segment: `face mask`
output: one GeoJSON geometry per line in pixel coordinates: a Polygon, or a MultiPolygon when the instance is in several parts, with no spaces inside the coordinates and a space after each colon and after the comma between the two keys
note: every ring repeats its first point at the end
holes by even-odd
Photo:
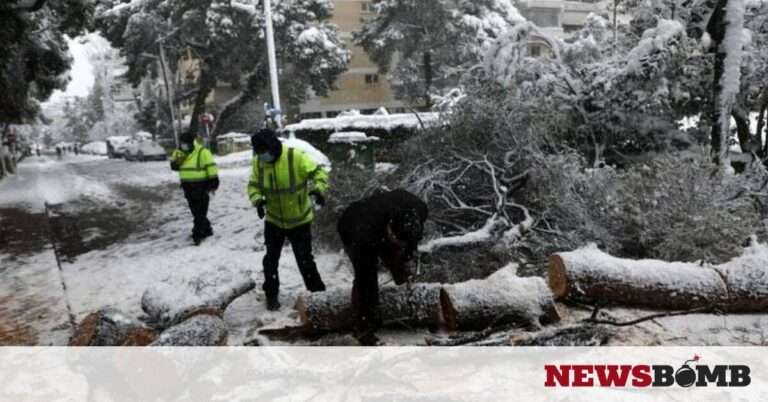
{"type": "Polygon", "coordinates": [[[271,153],[267,151],[259,154],[259,159],[267,163],[270,163],[274,162],[275,158],[274,157],[271,153]]]}
{"type": "Polygon", "coordinates": [[[182,143],[180,146],[181,150],[185,152],[190,152],[193,148],[192,144],[186,143],[182,143]]]}

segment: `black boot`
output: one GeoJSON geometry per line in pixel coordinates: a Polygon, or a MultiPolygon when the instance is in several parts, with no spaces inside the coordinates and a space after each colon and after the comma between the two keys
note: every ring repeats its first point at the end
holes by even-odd
{"type": "Polygon", "coordinates": [[[275,296],[267,296],[267,300],[266,302],[267,306],[267,310],[271,311],[275,311],[279,310],[281,306],[277,295],[273,295],[275,296]]]}

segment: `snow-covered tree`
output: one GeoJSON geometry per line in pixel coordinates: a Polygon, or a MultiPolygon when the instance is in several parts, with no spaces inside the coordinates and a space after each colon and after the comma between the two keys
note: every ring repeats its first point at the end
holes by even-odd
{"type": "Polygon", "coordinates": [[[480,61],[488,46],[503,33],[523,19],[509,0],[374,0],[375,15],[366,22],[362,31],[355,35],[356,42],[362,46],[383,72],[391,72],[394,88],[398,97],[430,105],[432,93],[455,87],[463,73],[480,61]]]}
{"type": "Polygon", "coordinates": [[[751,40],[745,45],[742,67],[742,75],[740,93],[736,100],[732,114],[737,126],[737,136],[743,152],[755,152],[763,159],[768,153],[768,141],[765,141],[766,135],[766,125],[768,106],[768,1],[757,1],[749,2],[746,8],[745,21],[745,26],[749,31],[751,40]],[[758,112],[757,123],[754,130],[750,127],[749,112],[758,112]]]}
{"type": "MultiPolygon", "coordinates": [[[[508,94],[518,99],[532,110],[544,109],[561,115],[566,125],[546,130],[558,132],[565,144],[579,150],[596,164],[600,164],[607,158],[614,163],[624,163],[627,156],[666,149],[678,142],[691,143],[690,139],[682,137],[676,128],[675,122],[684,115],[676,106],[689,96],[685,83],[677,79],[685,74],[686,60],[696,55],[697,44],[687,38],[683,26],[678,21],[661,19],[632,46],[615,46],[610,23],[599,16],[591,15],[583,28],[564,42],[551,41],[555,46],[553,58],[534,58],[527,55],[528,42],[533,34],[541,35],[532,24],[521,24],[509,31],[489,49],[485,62],[485,72],[493,79],[509,89],[508,94]]],[[[622,43],[626,43],[622,34],[618,39],[622,43]]]]}
{"type": "Polygon", "coordinates": [[[0,53],[0,103],[0,122],[12,123],[33,117],[39,112],[38,103],[47,99],[55,89],[63,88],[69,80],[67,73],[71,63],[64,35],[77,36],[89,25],[92,14],[92,3],[87,0],[4,0],[0,5],[0,42],[2,46],[0,53]]]}
{"type": "MultiPolygon", "coordinates": [[[[245,102],[260,95],[269,86],[266,79],[267,59],[264,36],[265,20],[260,2],[253,0],[232,1],[228,0],[105,0],[97,7],[97,26],[113,45],[121,50],[129,66],[127,77],[136,86],[147,76],[157,76],[155,58],[147,57],[147,53],[157,55],[160,39],[167,50],[171,70],[175,71],[177,62],[184,51],[191,50],[198,68],[195,80],[194,109],[191,121],[192,129],[196,128],[199,114],[205,111],[205,99],[218,82],[228,82],[243,92],[239,100],[245,102]]],[[[330,2],[323,0],[288,0],[272,3],[279,64],[281,68],[280,79],[289,103],[296,104],[304,100],[309,89],[320,95],[327,93],[338,75],[345,70],[350,56],[339,40],[336,27],[328,23],[332,9],[330,2]]],[[[240,103],[234,102],[230,105],[236,108],[240,103]]]]}

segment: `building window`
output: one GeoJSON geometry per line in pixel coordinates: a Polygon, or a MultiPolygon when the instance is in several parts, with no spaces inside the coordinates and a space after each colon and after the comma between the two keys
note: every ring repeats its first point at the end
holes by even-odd
{"type": "Polygon", "coordinates": [[[530,53],[530,56],[535,57],[540,57],[541,55],[541,47],[537,45],[531,45],[529,49],[530,53]]]}
{"type": "Polygon", "coordinates": [[[373,2],[368,1],[365,1],[361,2],[361,9],[362,13],[373,13],[375,12],[375,8],[372,3],[373,2]]]}
{"type": "Polygon", "coordinates": [[[526,15],[529,20],[535,24],[540,27],[559,27],[560,24],[559,19],[560,9],[535,8],[527,10],[526,15]]]}
{"type": "Polygon", "coordinates": [[[366,74],[365,76],[365,80],[366,84],[371,85],[377,85],[379,82],[379,78],[378,74],[366,74]]]}

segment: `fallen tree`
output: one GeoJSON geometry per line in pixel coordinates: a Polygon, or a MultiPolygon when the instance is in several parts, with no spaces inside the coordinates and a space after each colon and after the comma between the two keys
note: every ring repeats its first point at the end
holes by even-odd
{"type": "Polygon", "coordinates": [[[225,322],[219,317],[213,315],[201,314],[192,317],[181,323],[166,330],[153,342],[148,346],[221,346],[226,345],[228,337],[228,328],[225,322]]]}
{"type": "Polygon", "coordinates": [[[178,279],[160,283],[145,292],[142,297],[141,306],[147,316],[142,319],[154,328],[164,329],[180,323],[195,315],[206,314],[221,316],[228,305],[237,298],[255,288],[255,283],[249,272],[234,272],[222,268],[214,272],[190,279],[178,279]]]}
{"type": "MultiPolygon", "coordinates": [[[[381,318],[385,326],[396,324],[417,327],[429,327],[438,325],[440,321],[439,300],[440,284],[414,284],[410,286],[386,286],[381,289],[379,295],[379,306],[381,318]]],[[[351,288],[335,288],[324,292],[306,293],[300,296],[297,301],[296,306],[302,324],[314,331],[334,331],[351,329],[354,322],[354,318],[351,302],[351,288]]]]}
{"type": "Polygon", "coordinates": [[[657,260],[630,260],[613,257],[593,247],[553,255],[549,262],[549,285],[557,299],[598,304],[623,305],[667,310],[707,308],[714,306],[726,312],[764,312],[768,306],[768,248],[763,245],[755,245],[748,248],[742,256],[723,264],[715,266],[694,263],[668,262],[657,260]]]}
{"type": "Polygon", "coordinates": [[[517,326],[534,328],[559,321],[559,316],[554,304],[552,293],[543,279],[536,277],[518,277],[513,268],[503,268],[484,279],[443,286],[440,292],[441,313],[447,330],[478,330],[495,326],[513,324],[517,326]]]}
{"type": "Polygon", "coordinates": [[[133,318],[117,310],[110,308],[104,308],[96,312],[87,315],[76,328],[68,343],[69,346],[145,346],[157,339],[157,333],[133,318]]]}
{"type": "MultiPolygon", "coordinates": [[[[382,320],[385,326],[395,326],[441,328],[451,331],[481,329],[511,324],[520,327],[536,327],[558,321],[559,316],[555,308],[551,291],[541,278],[518,278],[512,268],[504,268],[484,279],[448,285],[436,284],[415,284],[411,286],[389,286],[381,289],[379,307],[382,320]]],[[[313,332],[347,330],[352,328],[354,317],[351,304],[351,288],[304,294],[298,298],[296,305],[302,325],[313,332]]],[[[297,331],[294,327],[290,332],[306,335],[306,331],[297,331]]]]}

